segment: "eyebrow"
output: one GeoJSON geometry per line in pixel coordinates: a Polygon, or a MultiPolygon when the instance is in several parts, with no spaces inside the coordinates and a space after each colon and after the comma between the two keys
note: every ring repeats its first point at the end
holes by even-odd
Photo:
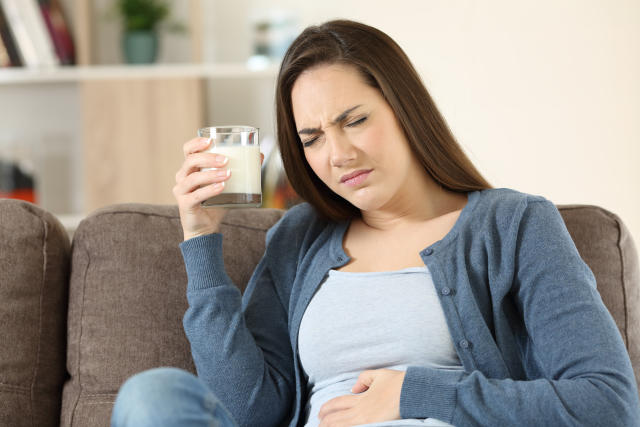
{"type": "MultiPolygon", "coordinates": [[[[352,107],[351,107],[346,110],[336,117],[331,123],[333,125],[338,123],[344,120],[347,116],[350,113],[354,110],[360,107],[362,105],[357,105],[352,107]]],[[[317,133],[321,131],[321,129],[317,128],[304,128],[297,132],[301,135],[306,134],[313,134],[317,133]]]]}

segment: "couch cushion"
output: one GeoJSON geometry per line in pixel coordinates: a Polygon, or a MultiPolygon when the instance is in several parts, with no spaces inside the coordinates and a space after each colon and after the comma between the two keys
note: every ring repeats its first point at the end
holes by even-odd
{"type": "MultiPolygon", "coordinates": [[[[162,366],[180,367],[195,373],[188,342],[182,328],[182,318],[187,308],[186,291],[187,278],[178,245],[183,240],[177,207],[140,204],[115,205],[97,211],[82,221],[74,235],[69,303],[68,349],[67,368],[72,377],[64,386],[61,426],[88,426],[107,425],[118,388],[129,376],[146,369],[162,366]]],[[[270,209],[229,210],[222,225],[224,259],[228,274],[240,288],[244,288],[263,252],[266,231],[283,215],[281,211],[270,209]]]]}
{"type": "Polygon", "coordinates": [[[598,291],[616,323],[629,353],[636,379],[640,389],[640,270],[638,254],[630,233],[618,216],[600,207],[585,205],[559,205],[558,208],[581,256],[591,269],[596,277],[598,291]]]}
{"type": "Polygon", "coordinates": [[[57,426],[59,422],[62,386],[66,378],[65,357],[68,270],[70,251],[69,239],[63,227],[55,217],[32,204],[18,200],[0,199],[0,302],[0,324],[2,328],[2,343],[0,350],[0,426],[57,426]]]}

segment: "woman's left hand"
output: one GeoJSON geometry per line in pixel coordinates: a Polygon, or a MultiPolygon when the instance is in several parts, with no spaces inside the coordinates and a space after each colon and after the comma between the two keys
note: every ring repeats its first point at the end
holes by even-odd
{"type": "Polygon", "coordinates": [[[402,371],[384,369],[363,371],[351,391],[357,394],[337,397],[326,402],[321,408],[318,416],[321,421],[319,427],[343,427],[400,419],[400,397],[402,384],[406,373],[402,371]]]}

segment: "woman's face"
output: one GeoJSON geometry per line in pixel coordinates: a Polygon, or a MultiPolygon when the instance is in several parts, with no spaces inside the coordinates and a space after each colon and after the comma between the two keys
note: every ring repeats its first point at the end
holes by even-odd
{"type": "Polygon", "coordinates": [[[339,64],[315,66],[301,74],[292,88],[292,107],[297,130],[303,147],[306,159],[314,172],[330,189],[364,212],[392,207],[403,199],[413,197],[409,184],[411,175],[424,172],[412,154],[405,136],[393,111],[377,89],[367,85],[355,67],[339,64]]]}

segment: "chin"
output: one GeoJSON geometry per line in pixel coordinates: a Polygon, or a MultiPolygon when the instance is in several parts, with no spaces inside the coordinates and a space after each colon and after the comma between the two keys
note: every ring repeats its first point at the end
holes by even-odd
{"type": "Polygon", "coordinates": [[[344,198],[350,203],[361,211],[367,212],[370,211],[374,211],[380,209],[383,205],[383,203],[373,198],[367,197],[352,197],[348,198],[344,198]]]}

